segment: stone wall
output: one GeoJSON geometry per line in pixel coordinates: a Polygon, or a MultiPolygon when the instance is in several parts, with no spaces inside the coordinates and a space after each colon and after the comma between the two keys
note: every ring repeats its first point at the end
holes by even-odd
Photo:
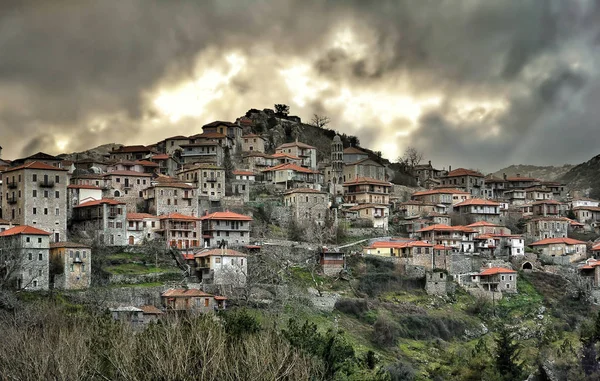
{"type": "Polygon", "coordinates": [[[135,306],[150,305],[161,306],[160,294],[171,287],[164,285],[165,286],[147,287],[115,287],[93,288],[83,291],[65,291],[64,295],[75,302],[83,304],[90,304],[102,308],[108,308],[122,306],[135,306]]]}
{"type": "Polygon", "coordinates": [[[426,278],[426,284],[425,289],[428,295],[440,295],[442,296],[454,293],[456,288],[455,283],[451,281],[449,276],[444,272],[440,272],[436,271],[427,273],[426,278]]]}
{"type": "Polygon", "coordinates": [[[154,273],[150,274],[131,275],[127,274],[110,274],[107,281],[111,284],[137,284],[154,282],[158,282],[168,280],[173,280],[180,279],[181,275],[178,273],[154,273]]]}
{"type": "Polygon", "coordinates": [[[449,255],[447,259],[448,270],[450,274],[462,274],[469,273],[475,271],[479,271],[481,267],[482,261],[480,257],[472,255],[458,253],[454,253],[449,255]]]}

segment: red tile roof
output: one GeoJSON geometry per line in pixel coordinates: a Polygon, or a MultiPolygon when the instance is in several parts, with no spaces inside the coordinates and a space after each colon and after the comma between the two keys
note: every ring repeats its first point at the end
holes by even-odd
{"type": "Polygon", "coordinates": [[[382,209],[385,208],[389,208],[388,205],[374,204],[370,204],[366,203],[368,204],[360,204],[353,206],[348,209],[350,211],[355,211],[370,208],[378,208],[382,209]]]}
{"type": "Polygon", "coordinates": [[[283,157],[288,158],[294,160],[301,160],[300,158],[290,154],[284,153],[276,153],[269,156],[272,158],[281,158],[283,157]]]}
{"type": "Polygon", "coordinates": [[[209,294],[197,289],[169,289],[161,294],[161,296],[166,297],[211,297],[214,295],[209,294]]]}
{"type": "Polygon", "coordinates": [[[195,135],[190,137],[190,139],[220,139],[227,138],[227,135],[221,133],[213,132],[203,132],[203,133],[195,135]]]}
{"type": "Polygon", "coordinates": [[[32,235],[51,235],[51,233],[26,225],[21,225],[23,226],[18,226],[8,229],[3,232],[0,233],[0,236],[10,236],[23,234],[32,235]]]}
{"type": "Polygon", "coordinates": [[[488,200],[475,198],[471,198],[463,201],[454,205],[456,207],[475,205],[480,206],[500,206],[500,204],[496,202],[488,200]]]}
{"type": "Polygon", "coordinates": [[[285,192],[284,194],[303,193],[325,194],[327,193],[315,189],[307,188],[295,188],[285,192]]]}
{"type": "Polygon", "coordinates": [[[586,206],[581,206],[577,207],[574,207],[573,210],[584,210],[591,211],[600,212],[600,207],[586,206]]]}
{"type": "Polygon", "coordinates": [[[103,177],[116,176],[130,176],[147,177],[151,177],[152,175],[153,174],[133,171],[123,170],[119,170],[117,171],[108,172],[102,176],[105,176],[103,177]]]}
{"type": "Polygon", "coordinates": [[[74,206],[74,208],[78,208],[94,206],[106,204],[109,205],[123,205],[126,203],[124,202],[120,202],[116,200],[112,199],[103,199],[99,200],[94,200],[88,201],[78,205],[74,206]]]}
{"type": "Polygon", "coordinates": [[[255,174],[254,172],[246,170],[236,170],[232,171],[233,175],[248,176],[254,176],[255,174]]]}
{"type": "Polygon", "coordinates": [[[498,274],[516,273],[516,271],[514,270],[509,269],[500,267],[491,267],[493,268],[488,268],[477,275],[482,276],[488,276],[498,274]]]}
{"type": "Polygon", "coordinates": [[[600,243],[596,243],[592,248],[592,251],[600,251],[600,243]]]}
{"type": "Polygon", "coordinates": [[[155,155],[150,158],[152,160],[166,160],[170,158],[171,157],[167,154],[157,154],[159,155],[155,155]]]}
{"type": "Polygon", "coordinates": [[[209,214],[200,218],[202,220],[227,220],[248,221],[252,221],[252,218],[248,216],[228,211],[224,211],[226,212],[215,212],[211,214],[209,214]]]}
{"type": "Polygon", "coordinates": [[[184,220],[188,220],[193,221],[200,220],[200,218],[193,216],[186,215],[179,213],[170,213],[170,214],[158,216],[161,220],[165,219],[184,220]]]}
{"type": "Polygon", "coordinates": [[[148,213],[127,213],[126,218],[128,220],[132,220],[130,221],[137,220],[142,220],[146,218],[151,218],[158,219],[158,216],[153,215],[148,213]]]}
{"type": "Polygon", "coordinates": [[[560,237],[558,238],[549,238],[540,240],[530,244],[530,246],[536,246],[554,244],[564,244],[568,245],[585,244],[585,242],[570,238],[564,237],[560,237]]]}
{"type": "Polygon", "coordinates": [[[230,249],[213,249],[209,250],[201,251],[195,253],[194,257],[198,257],[219,256],[227,256],[242,257],[246,257],[247,255],[243,253],[230,249]]]}
{"type": "Polygon", "coordinates": [[[23,169],[45,170],[62,171],[67,171],[67,169],[59,168],[53,166],[42,162],[34,161],[15,167],[11,167],[6,169],[4,172],[5,173],[23,169]]]}
{"type": "Polygon", "coordinates": [[[360,177],[355,179],[354,179],[343,183],[343,186],[347,186],[365,184],[372,184],[386,186],[393,186],[390,182],[378,180],[373,178],[365,177],[360,177]]]}
{"type": "Polygon", "coordinates": [[[466,226],[469,227],[486,227],[484,226],[492,227],[496,227],[500,226],[486,221],[478,221],[480,222],[476,222],[466,226]]]}
{"type": "Polygon", "coordinates": [[[438,231],[459,231],[469,233],[475,233],[476,231],[464,226],[450,226],[443,224],[435,224],[437,225],[432,225],[419,230],[416,232],[438,231]]]}
{"type": "Polygon", "coordinates": [[[390,241],[377,241],[372,244],[369,248],[399,248],[422,247],[434,247],[434,245],[430,243],[423,241],[409,241],[401,242],[403,241],[398,242],[390,241]]]}
{"type": "Polygon", "coordinates": [[[149,315],[161,315],[165,313],[163,312],[156,307],[151,305],[146,305],[140,307],[144,314],[149,315]]]}
{"type": "Polygon", "coordinates": [[[479,177],[483,177],[485,176],[481,173],[477,171],[472,170],[463,168],[459,168],[450,172],[445,176],[448,177],[469,176],[479,177]]]}
{"type": "Polygon", "coordinates": [[[156,163],[146,160],[138,160],[133,163],[139,165],[140,165],[144,167],[156,167],[160,166],[156,163]]]}
{"type": "Polygon", "coordinates": [[[359,149],[355,147],[351,146],[344,149],[343,152],[345,154],[359,154],[368,155],[368,153],[359,149]]]}

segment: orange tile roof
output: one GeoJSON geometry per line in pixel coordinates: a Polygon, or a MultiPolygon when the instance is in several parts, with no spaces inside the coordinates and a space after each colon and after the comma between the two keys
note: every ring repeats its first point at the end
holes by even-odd
{"type": "Polygon", "coordinates": [[[591,211],[600,212],[600,207],[586,206],[581,206],[577,207],[574,207],[573,210],[584,210],[591,211]]]}
{"type": "Polygon", "coordinates": [[[62,171],[67,171],[67,169],[59,168],[53,166],[42,162],[34,161],[15,167],[11,167],[6,169],[4,172],[5,173],[23,169],[45,170],[62,171]]]}
{"type": "Polygon", "coordinates": [[[146,160],[138,160],[133,163],[139,165],[146,167],[156,167],[160,166],[156,163],[146,160]]]}
{"type": "Polygon", "coordinates": [[[255,174],[254,172],[246,170],[236,170],[232,171],[233,175],[248,176],[254,176],[255,174]]]}
{"type": "Polygon", "coordinates": [[[592,251],[600,251],[600,243],[595,244],[592,248],[592,251]]]}
{"type": "Polygon", "coordinates": [[[514,270],[509,269],[500,267],[491,267],[493,268],[488,268],[477,275],[482,276],[486,276],[498,274],[515,273],[517,272],[514,270]]]}
{"type": "Polygon", "coordinates": [[[373,178],[365,177],[358,177],[358,178],[351,180],[348,181],[343,183],[343,186],[357,185],[362,184],[373,184],[387,186],[393,186],[390,182],[378,180],[373,178]]]}
{"type": "Polygon", "coordinates": [[[211,297],[214,295],[209,294],[197,289],[169,289],[161,294],[161,296],[166,297],[211,297]]]}
{"type": "Polygon", "coordinates": [[[469,227],[482,227],[486,226],[491,227],[496,227],[500,226],[486,221],[478,221],[480,222],[476,222],[466,226],[469,227]]]}
{"type": "Polygon", "coordinates": [[[26,225],[21,225],[23,226],[18,226],[8,229],[3,232],[0,233],[0,237],[5,236],[10,236],[23,234],[32,235],[51,235],[51,233],[26,225]]]}
{"type": "Polygon", "coordinates": [[[450,226],[443,224],[435,224],[437,225],[432,225],[419,230],[416,232],[438,231],[459,231],[469,233],[475,233],[476,231],[464,226],[450,226]]]}
{"type": "Polygon", "coordinates": [[[74,206],[74,208],[78,208],[94,206],[105,204],[110,205],[123,205],[126,203],[124,202],[120,202],[116,200],[112,199],[103,199],[99,200],[94,200],[88,201],[78,205],[74,206]]]}
{"type": "Polygon", "coordinates": [[[395,241],[397,242],[391,241],[375,241],[369,248],[373,249],[380,248],[399,248],[422,247],[434,247],[434,245],[430,243],[423,241],[395,241]]]}
{"type": "Polygon", "coordinates": [[[150,305],[146,305],[140,307],[144,314],[149,315],[161,315],[165,313],[161,311],[161,310],[154,306],[150,305]]]}
{"type": "Polygon", "coordinates": [[[159,216],[159,219],[163,220],[165,219],[184,220],[200,220],[200,218],[193,216],[186,215],[179,213],[169,213],[171,214],[163,215],[159,216]]]}
{"type": "Polygon", "coordinates": [[[295,160],[301,160],[300,158],[290,154],[284,153],[275,153],[269,156],[272,158],[279,158],[283,157],[295,160]]]}
{"type": "Polygon", "coordinates": [[[241,128],[240,126],[234,123],[227,121],[221,121],[217,120],[204,125],[201,127],[216,127],[222,125],[224,125],[228,127],[234,127],[241,128]]]}
{"type": "Polygon", "coordinates": [[[585,242],[565,237],[559,237],[557,238],[549,238],[540,240],[530,244],[530,246],[536,246],[552,244],[560,244],[562,243],[568,245],[585,244],[585,242]]]}
{"type": "Polygon", "coordinates": [[[165,160],[170,158],[171,157],[167,154],[157,154],[159,155],[155,155],[150,158],[152,160],[165,160]]]}
{"type": "Polygon", "coordinates": [[[469,194],[471,193],[465,191],[454,188],[438,188],[440,189],[435,189],[423,191],[419,191],[412,194],[412,196],[420,196],[438,194],[469,194]]]}
{"type": "Polygon", "coordinates": [[[496,202],[488,200],[475,198],[471,198],[463,201],[454,205],[456,207],[475,205],[482,206],[500,206],[500,204],[496,202]]]}
{"type": "Polygon", "coordinates": [[[153,215],[148,213],[127,213],[126,218],[128,220],[142,220],[146,218],[151,218],[158,219],[158,216],[153,215]]]}
{"type": "Polygon", "coordinates": [[[483,174],[477,171],[472,170],[463,168],[459,168],[450,172],[445,176],[447,177],[468,176],[481,177],[485,177],[483,174]]]}
{"type": "Polygon", "coordinates": [[[209,214],[200,218],[202,220],[229,220],[248,221],[252,221],[252,218],[248,216],[228,211],[224,211],[226,212],[215,212],[211,214],[209,214]]]}
{"type": "Polygon", "coordinates": [[[198,257],[219,256],[227,256],[242,257],[246,257],[247,255],[243,253],[230,249],[213,249],[209,250],[201,251],[195,253],[194,257],[198,257]]]}
{"type": "Polygon", "coordinates": [[[213,132],[203,132],[203,133],[192,136],[191,139],[220,139],[227,138],[227,135],[221,133],[213,132]]]}

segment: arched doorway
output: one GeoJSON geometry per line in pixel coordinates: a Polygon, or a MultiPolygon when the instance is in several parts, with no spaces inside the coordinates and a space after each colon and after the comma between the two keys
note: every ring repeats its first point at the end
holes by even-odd
{"type": "Polygon", "coordinates": [[[529,262],[524,262],[522,265],[522,269],[525,270],[532,270],[533,268],[532,264],[529,262]]]}

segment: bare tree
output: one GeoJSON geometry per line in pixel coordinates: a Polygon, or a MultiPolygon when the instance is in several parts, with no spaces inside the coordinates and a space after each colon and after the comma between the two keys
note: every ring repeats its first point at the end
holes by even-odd
{"type": "Polygon", "coordinates": [[[329,121],[331,121],[329,117],[323,115],[313,114],[313,116],[310,122],[310,124],[314,126],[319,128],[323,128],[331,122],[329,121]]]}
{"type": "Polygon", "coordinates": [[[4,237],[0,242],[0,289],[14,288],[21,289],[25,288],[32,284],[38,278],[36,274],[38,274],[39,266],[36,266],[37,262],[34,257],[28,259],[27,255],[32,255],[32,253],[26,254],[22,246],[21,240],[21,236],[15,236],[13,237],[4,237]]]}
{"type": "Polygon", "coordinates": [[[409,172],[412,173],[416,165],[420,163],[423,157],[423,153],[414,147],[410,146],[405,150],[403,155],[396,160],[409,172]]]}

